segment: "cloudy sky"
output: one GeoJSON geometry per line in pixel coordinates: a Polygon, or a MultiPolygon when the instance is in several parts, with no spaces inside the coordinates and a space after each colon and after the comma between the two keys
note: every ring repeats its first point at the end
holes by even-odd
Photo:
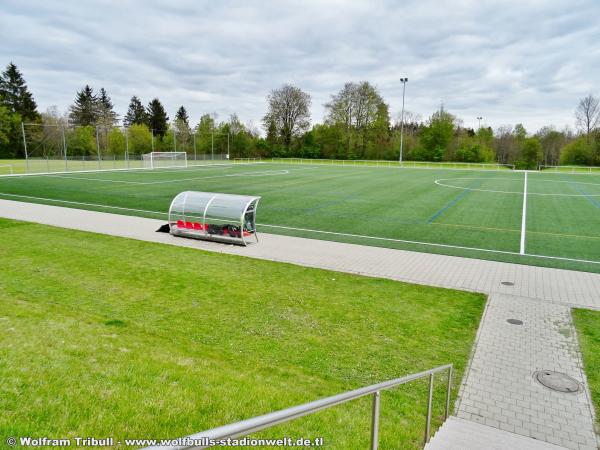
{"type": "Polygon", "coordinates": [[[105,87],[122,117],[132,95],[137,95],[145,103],[158,96],[172,118],[180,105],[185,105],[194,124],[204,112],[216,112],[220,121],[236,111],[242,120],[259,125],[265,110],[265,98],[271,89],[289,82],[312,94],[312,122],[323,120],[323,104],[348,81],[368,80],[379,88],[395,118],[401,109],[401,76],[407,76],[406,109],[427,118],[442,102],[446,109],[462,118],[466,126],[476,126],[479,114],[491,127],[522,122],[530,132],[548,123],[560,127],[574,124],[573,113],[579,98],[590,93],[600,96],[600,2],[596,0],[547,1],[425,0],[388,1],[328,0],[272,2],[175,0],[169,2],[121,0],[52,1],[6,0],[0,1],[0,66],[13,61],[23,72],[41,110],[53,105],[64,111],[82,86],[105,87]]]}

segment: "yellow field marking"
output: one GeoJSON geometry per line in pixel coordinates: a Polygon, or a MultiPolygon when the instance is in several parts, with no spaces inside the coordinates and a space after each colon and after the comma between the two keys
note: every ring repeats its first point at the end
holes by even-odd
{"type": "MultiPolygon", "coordinates": [[[[473,226],[469,225],[454,224],[434,223],[430,223],[430,225],[445,226],[449,227],[464,228],[480,230],[491,231],[502,231],[507,232],[520,233],[521,230],[515,229],[473,226]]],[[[592,236],[569,234],[548,232],[538,231],[527,231],[528,234],[538,234],[554,236],[559,237],[568,237],[584,239],[591,239],[600,240],[600,236],[592,236]]]]}

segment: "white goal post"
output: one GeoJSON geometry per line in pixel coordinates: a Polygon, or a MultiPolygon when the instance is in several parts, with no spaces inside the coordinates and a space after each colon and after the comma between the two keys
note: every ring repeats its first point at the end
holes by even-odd
{"type": "Polygon", "coordinates": [[[152,152],[143,155],[143,160],[144,168],[150,169],[163,168],[187,168],[187,152],[152,152]]]}

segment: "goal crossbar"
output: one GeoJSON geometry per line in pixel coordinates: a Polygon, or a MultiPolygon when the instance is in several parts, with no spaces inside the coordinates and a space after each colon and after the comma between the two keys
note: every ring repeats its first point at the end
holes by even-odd
{"type": "Polygon", "coordinates": [[[187,168],[187,152],[152,152],[143,155],[144,167],[149,169],[162,168],[187,168]]]}

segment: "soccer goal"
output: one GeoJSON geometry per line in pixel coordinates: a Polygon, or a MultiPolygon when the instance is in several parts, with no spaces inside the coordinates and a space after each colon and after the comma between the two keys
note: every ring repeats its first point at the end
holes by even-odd
{"type": "Polygon", "coordinates": [[[150,169],[163,168],[187,168],[187,156],[186,152],[151,152],[143,155],[144,168],[150,169]]]}

